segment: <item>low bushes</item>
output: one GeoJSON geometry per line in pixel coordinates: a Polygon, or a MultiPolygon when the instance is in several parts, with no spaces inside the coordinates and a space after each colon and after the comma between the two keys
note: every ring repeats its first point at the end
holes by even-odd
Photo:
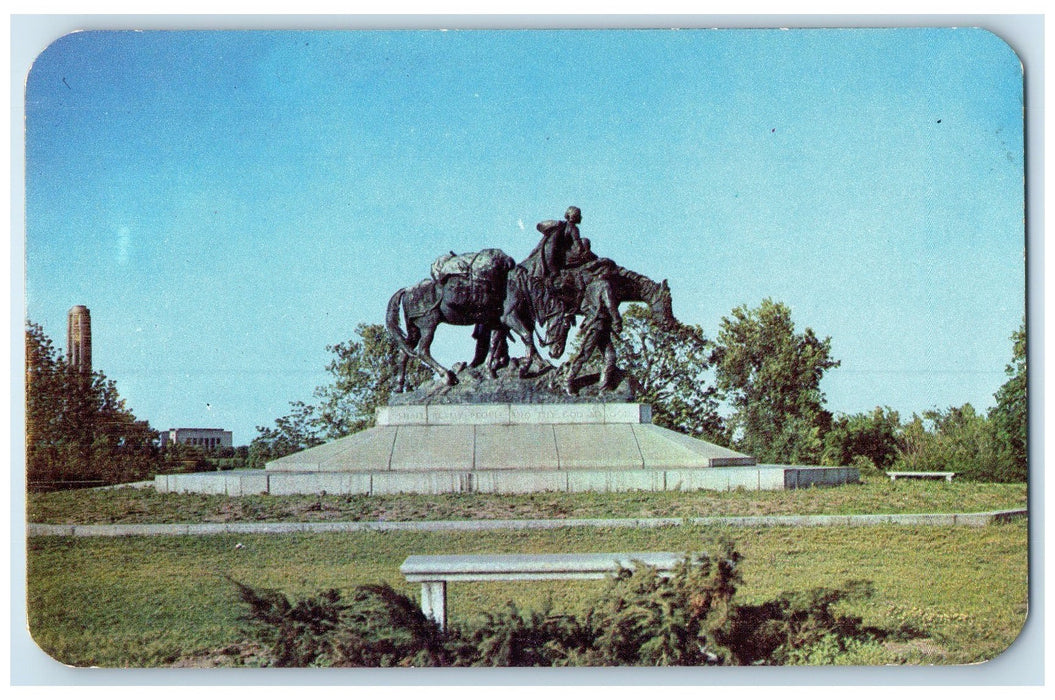
{"type": "Polygon", "coordinates": [[[865,653],[886,637],[913,635],[911,630],[889,631],[863,627],[860,618],[837,612],[841,601],[872,595],[870,585],[858,581],[839,589],[820,588],[802,593],[788,593],[758,605],[740,605],[736,599],[739,555],[730,544],[721,544],[713,557],[694,559],[687,556],[669,577],[645,566],[615,571],[604,591],[577,616],[550,611],[522,611],[511,602],[500,612],[479,614],[475,619],[442,630],[423,615],[415,601],[386,585],[358,586],[347,601],[334,589],[291,603],[283,594],[235,582],[249,610],[246,618],[252,634],[269,647],[273,666],[490,666],[769,665],[837,662],[840,655],[865,653]]]}

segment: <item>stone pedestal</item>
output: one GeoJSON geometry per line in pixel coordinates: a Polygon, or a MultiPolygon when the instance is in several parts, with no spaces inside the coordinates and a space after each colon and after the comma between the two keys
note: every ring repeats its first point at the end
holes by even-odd
{"type": "Polygon", "coordinates": [[[641,403],[594,403],[509,404],[505,403],[401,405],[378,408],[376,427],[269,462],[265,470],[158,477],[158,490],[242,494],[266,492],[276,494],[329,493],[337,494],[456,493],[527,493],[545,491],[581,492],[650,491],[712,489],[778,490],[819,484],[830,485],[858,480],[856,469],[757,465],[752,457],[651,424],[651,408],[641,403]]]}
{"type": "Polygon", "coordinates": [[[580,404],[457,404],[388,406],[377,409],[377,427],[270,462],[267,472],[385,472],[398,473],[437,472],[477,473],[477,483],[484,484],[492,472],[532,472],[590,470],[653,470],[669,468],[701,468],[755,465],[753,458],[701,440],[697,440],[651,424],[651,408],[644,404],[584,403],[580,404]]]}

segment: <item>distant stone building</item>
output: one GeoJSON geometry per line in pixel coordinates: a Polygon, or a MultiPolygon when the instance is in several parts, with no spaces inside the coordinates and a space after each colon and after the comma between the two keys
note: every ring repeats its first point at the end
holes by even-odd
{"type": "Polygon", "coordinates": [[[173,428],[168,431],[160,433],[160,442],[162,449],[169,444],[181,444],[209,450],[233,446],[232,431],[216,428],[173,428]]]}
{"type": "Polygon", "coordinates": [[[79,304],[70,309],[68,313],[67,358],[69,365],[84,374],[91,374],[92,370],[91,347],[91,328],[90,313],[87,307],[79,304]]]}

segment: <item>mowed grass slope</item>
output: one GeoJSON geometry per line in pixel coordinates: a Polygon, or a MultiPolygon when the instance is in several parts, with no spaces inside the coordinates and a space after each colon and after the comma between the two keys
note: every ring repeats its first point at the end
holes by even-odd
{"type": "Polygon", "coordinates": [[[864,484],[785,491],[730,491],[595,493],[544,493],[520,495],[457,494],[377,496],[279,496],[263,495],[236,497],[190,494],[157,493],[154,489],[85,490],[28,495],[27,522],[62,524],[333,521],[582,518],[694,517],[734,515],[909,513],[973,512],[1026,507],[1026,484],[991,484],[964,482],[898,481],[879,479],[864,484]]]}
{"type": "MultiPolygon", "coordinates": [[[[248,637],[238,619],[245,611],[227,575],[255,587],[276,588],[294,598],[334,587],[344,591],[363,583],[387,582],[416,597],[420,592],[397,572],[408,554],[445,553],[619,551],[650,550],[699,551],[719,535],[731,538],[743,556],[740,601],[755,604],[785,591],[825,586],[837,587],[853,578],[873,581],[875,597],[850,605],[865,623],[889,628],[907,626],[920,630],[921,638],[889,646],[866,663],[968,664],[996,657],[1012,643],[1025,621],[1027,601],[1027,523],[1020,521],[982,528],[895,527],[751,528],[721,529],[686,526],[642,529],[561,528],[557,530],[472,533],[386,532],[343,534],[95,538],[36,537],[28,543],[28,599],[31,634],[41,647],[59,661],[77,666],[132,667],[196,663],[205,658],[223,664],[247,663],[238,653],[248,637]]],[[[509,599],[524,607],[538,609],[550,602],[557,609],[576,612],[604,582],[460,583],[449,588],[451,618],[455,623],[481,611],[499,611],[509,599]]]]}

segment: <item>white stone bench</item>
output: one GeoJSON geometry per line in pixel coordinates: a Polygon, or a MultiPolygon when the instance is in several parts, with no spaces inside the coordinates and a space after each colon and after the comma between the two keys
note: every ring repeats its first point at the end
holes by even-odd
{"type": "Polygon", "coordinates": [[[919,479],[943,479],[947,482],[951,482],[956,473],[954,472],[932,472],[910,471],[908,472],[886,472],[892,482],[900,478],[919,479]]]}
{"type": "Polygon", "coordinates": [[[512,581],[568,579],[601,579],[620,568],[633,568],[637,561],[668,575],[687,555],[670,552],[636,552],[630,553],[577,554],[459,555],[410,555],[399,568],[408,582],[422,583],[421,604],[423,613],[445,629],[447,622],[446,584],[452,581],[512,581]]]}

